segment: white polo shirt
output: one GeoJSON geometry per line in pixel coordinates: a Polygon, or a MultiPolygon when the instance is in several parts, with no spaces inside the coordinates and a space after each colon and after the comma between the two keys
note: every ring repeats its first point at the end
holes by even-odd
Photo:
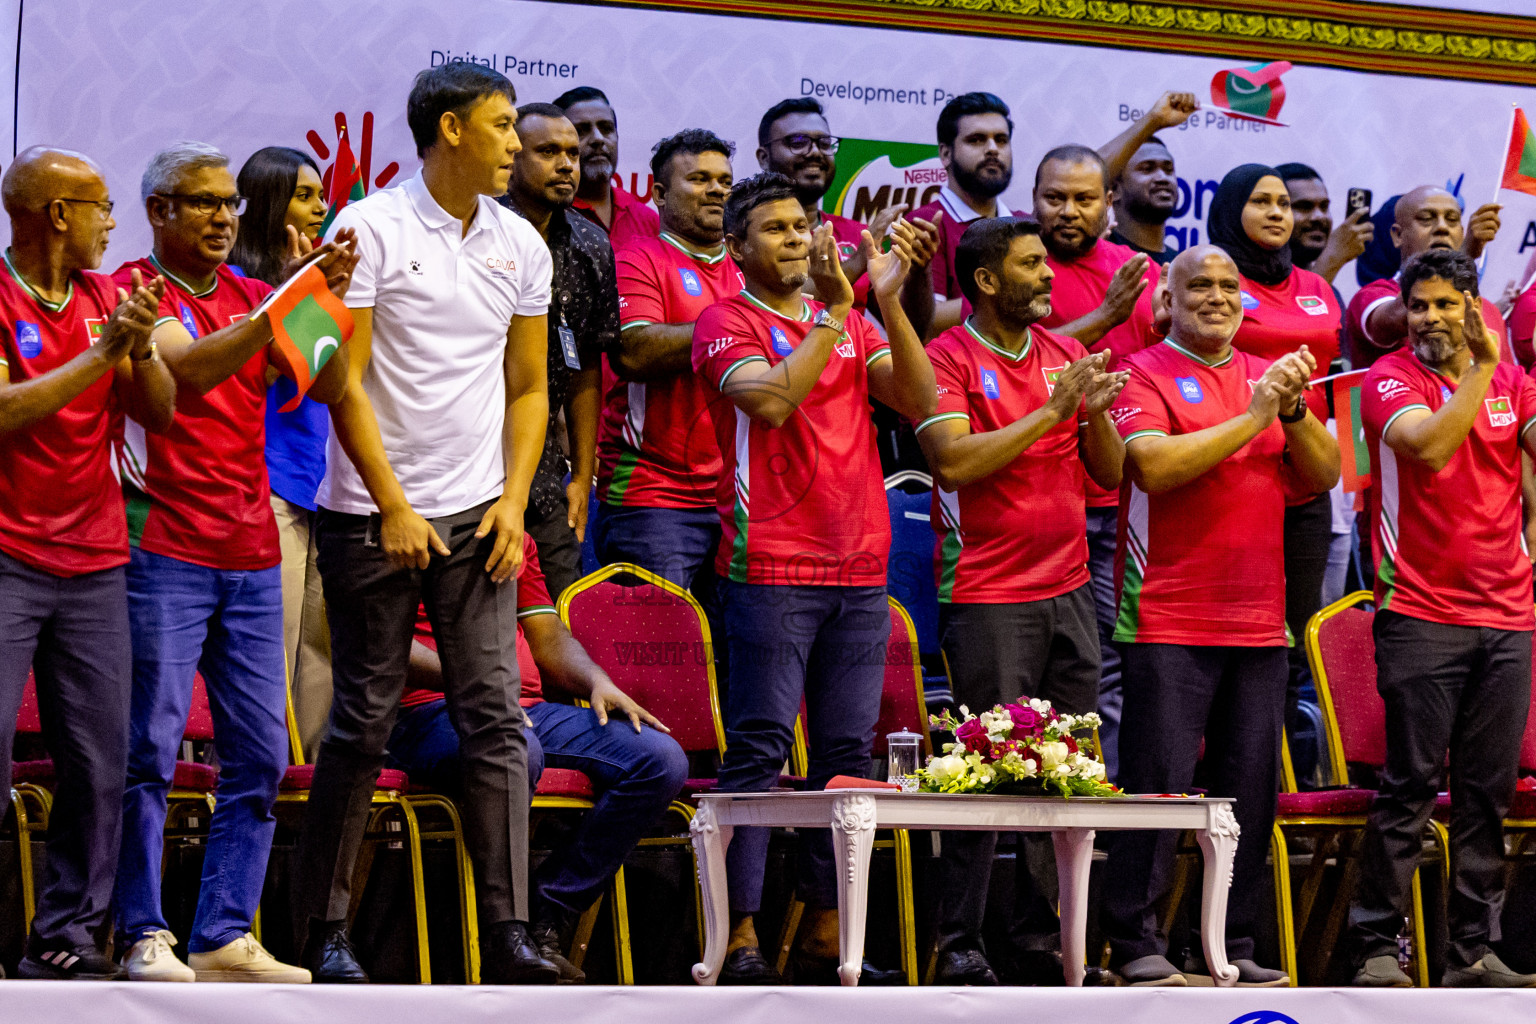
{"type": "MultiPolygon", "coordinates": [[[[468,232],[434,200],[419,173],[400,186],[376,193],[346,207],[334,220],[334,229],[355,228],[360,259],[344,302],[351,308],[373,308],[371,360],[361,379],[374,410],[388,460],[413,510],[428,519],[457,513],[500,496],[506,484],[502,437],[506,411],[504,364],[508,328],[513,317],[546,315],[550,300],[552,259],[535,227],[484,195],[468,232]]],[[[370,514],[377,508],[331,426],[326,473],[316,496],[319,506],[343,513],[370,514]]]]}

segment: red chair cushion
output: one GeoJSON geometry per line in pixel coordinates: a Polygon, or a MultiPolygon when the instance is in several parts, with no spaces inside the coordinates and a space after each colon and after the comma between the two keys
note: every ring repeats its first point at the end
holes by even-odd
{"type": "MultiPolygon", "coordinates": [[[[285,791],[304,791],[311,788],[315,769],[313,764],[290,766],[286,769],[280,788],[285,791]]],[[[376,790],[403,791],[409,789],[409,780],[406,772],[386,768],[381,771],[376,784],[376,790]]]]}
{"type": "MultiPolygon", "coordinates": [[[[194,762],[176,761],[171,788],[202,793],[212,792],[216,788],[219,772],[212,766],[194,762]]],[[[12,772],[13,781],[32,783],[51,789],[55,786],[57,779],[56,765],[51,759],[13,763],[12,772]]]]}
{"type": "Polygon", "coordinates": [[[1293,793],[1279,793],[1278,798],[1277,813],[1282,816],[1300,816],[1357,815],[1367,813],[1376,795],[1375,790],[1361,789],[1332,789],[1293,793]]]}
{"type": "Polygon", "coordinates": [[[555,768],[545,768],[540,776],[535,792],[535,796],[543,796],[588,799],[595,799],[595,791],[590,778],[580,771],[555,768]]]}
{"type": "Polygon", "coordinates": [[[1536,818],[1536,790],[1522,789],[1517,790],[1511,803],[1507,817],[1513,819],[1527,819],[1536,818]]]}
{"type": "Polygon", "coordinates": [[[718,778],[698,778],[694,779],[686,779],[677,799],[686,801],[704,793],[713,792],[718,786],[718,778]]]}

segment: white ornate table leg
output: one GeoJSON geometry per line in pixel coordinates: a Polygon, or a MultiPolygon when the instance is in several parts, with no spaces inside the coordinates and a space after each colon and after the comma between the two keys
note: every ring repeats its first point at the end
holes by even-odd
{"type": "Polygon", "coordinates": [[[1086,940],[1089,881],[1095,832],[1091,829],[1065,829],[1052,833],[1058,874],[1062,956],[1065,981],[1068,986],[1082,986],[1085,975],[1086,940]]]}
{"type": "Polygon", "coordinates": [[[692,968],[692,975],[700,985],[714,985],[722,968],[729,936],[728,894],[724,853],[731,840],[734,827],[717,823],[715,812],[709,801],[702,801],[690,824],[690,831],[696,859],[705,924],[705,949],[703,961],[692,968]]]}
{"type": "Polygon", "coordinates": [[[1216,985],[1222,987],[1234,986],[1238,976],[1237,968],[1230,965],[1226,957],[1225,934],[1227,904],[1240,828],[1229,803],[1221,803],[1212,805],[1207,827],[1197,832],[1197,840],[1202,850],[1204,863],[1202,925],[1201,934],[1206,961],[1216,985]]]}
{"type": "Polygon", "coordinates": [[[870,859],[876,816],[876,803],[874,797],[864,794],[838,796],[833,802],[831,822],[834,859],[839,885],[838,894],[840,957],[839,976],[844,986],[857,985],[862,968],[870,859]]]}

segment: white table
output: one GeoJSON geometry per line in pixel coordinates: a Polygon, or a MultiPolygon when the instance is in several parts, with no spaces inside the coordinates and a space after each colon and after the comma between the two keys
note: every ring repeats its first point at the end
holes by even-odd
{"type": "Polygon", "coordinates": [[[1095,832],[1144,829],[1195,830],[1204,860],[1202,940],[1207,963],[1217,986],[1234,986],[1238,973],[1225,956],[1225,916],[1239,827],[1229,799],[1186,797],[1071,798],[913,793],[863,788],[814,792],[702,793],[691,827],[705,912],[706,944],[704,960],[691,971],[699,984],[714,985],[723,964],[729,929],[725,853],[736,826],[831,828],[839,887],[840,977],[844,986],[857,985],[863,958],[870,855],[876,828],[1051,832],[1059,873],[1062,950],[1066,984],[1079,987],[1083,982],[1089,875],[1095,832]]]}

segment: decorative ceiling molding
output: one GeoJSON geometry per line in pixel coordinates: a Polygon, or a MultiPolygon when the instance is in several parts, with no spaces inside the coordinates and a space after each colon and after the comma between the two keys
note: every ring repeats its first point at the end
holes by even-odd
{"type": "Polygon", "coordinates": [[[1337,0],[1288,0],[1284,3],[1232,0],[1209,3],[1140,3],[1117,0],[800,0],[603,0],[618,5],[829,22],[1176,53],[1277,60],[1373,72],[1462,79],[1536,86],[1536,18],[1337,0]]]}

